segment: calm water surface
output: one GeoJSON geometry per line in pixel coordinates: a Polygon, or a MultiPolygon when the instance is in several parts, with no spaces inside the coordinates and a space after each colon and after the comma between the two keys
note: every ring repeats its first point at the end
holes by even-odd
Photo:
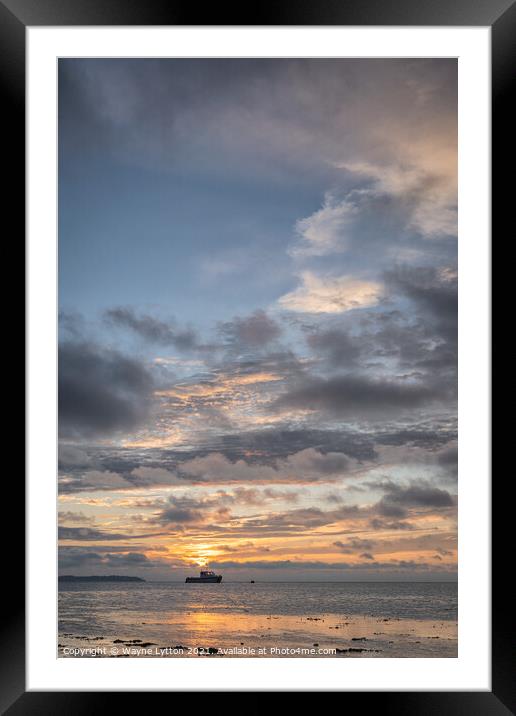
{"type": "Polygon", "coordinates": [[[59,587],[59,652],[61,656],[206,657],[206,650],[212,648],[209,658],[234,656],[269,657],[273,656],[374,657],[457,657],[457,584],[452,583],[245,583],[197,584],[146,582],[142,583],[62,583],[59,587]]]}

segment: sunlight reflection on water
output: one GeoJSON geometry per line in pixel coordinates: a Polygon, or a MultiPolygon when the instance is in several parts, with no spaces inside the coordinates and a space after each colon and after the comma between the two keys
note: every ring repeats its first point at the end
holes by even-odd
{"type": "Polygon", "coordinates": [[[293,583],[194,585],[165,583],[119,584],[76,584],[61,585],[59,596],[59,641],[61,648],[67,644],[113,643],[115,639],[134,640],[168,647],[179,645],[230,648],[243,645],[267,647],[278,646],[306,647],[317,643],[322,647],[358,650],[346,654],[356,656],[457,656],[457,584],[439,583],[410,584],[320,583],[293,583]]]}

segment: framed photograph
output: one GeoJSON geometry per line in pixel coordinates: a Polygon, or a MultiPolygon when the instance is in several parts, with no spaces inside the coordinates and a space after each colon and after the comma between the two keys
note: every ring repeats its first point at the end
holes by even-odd
{"type": "MultiPolygon", "coordinates": [[[[516,14],[510,3],[479,8],[393,4],[300,9],[286,5],[256,17],[209,18],[201,24],[160,5],[49,3],[2,2],[0,9],[4,93],[15,153],[11,204],[26,212],[27,356],[26,602],[14,587],[12,617],[4,626],[1,684],[6,713],[89,713],[125,692],[339,691],[393,713],[509,713],[514,704],[511,641],[506,631],[507,590],[492,592],[492,534],[490,339],[491,333],[491,125],[503,137],[516,14]]],[[[494,553],[503,559],[508,521],[499,518],[494,553]]],[[[509,159],[495,144],[495,169],[509,159]]]]}

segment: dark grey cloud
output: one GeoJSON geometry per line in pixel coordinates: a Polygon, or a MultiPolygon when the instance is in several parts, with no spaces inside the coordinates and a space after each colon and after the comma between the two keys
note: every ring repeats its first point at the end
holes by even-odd
{"type": "Polygon", "coordinates": [[[407,508],[417,507],[439,509],[453,507],[456,503],[455,498],[446,490],[435,487],[425,482],[417,483],[413,483],[407,486],[401,486],[391,482],[380,484],[380,487],[387,492],[376,505],[377,514],[387,517],[399,518],[407,516],[407,508]]]}
{"type": "Polygon", "coordinates": [[[164,564],[156,560],[151,560],[144,553],[131,551],[121,552],[114,551],[104,552],[95,547],[92,549],[77,547],[64,547],[60,546],[58,552],[60,574],[63,570],[76,569],[95,569],[100,568],[99,571],[104,573],[104,568],[119,568],[123,569],[127,568],[146,569],[162,566],[164,564]]]}
{"type": "Polygon", "coordinates": [[[275,409],[306,409],[323,411],[340,416],[378,416],[411,410],[430,405],[441,397],[440,387],[420,382],[370,378],[364,375],[354,374],[347,374],[326,379],[313,377],[288,391],[275,402],[275,409]]]}
{"type": "Polygon", "coordinates": [[[74,312],[60,310],[58,316],[59,336],[61,340],[66,340],[79,341],[84,337],[86,330],[86,322],[82,314],[76,311],[74,312]]]}
{"type": "Polygon", "coordinates": [[[180,528],[184,525],[191,525],[202,526],[205,521],[205,517],[207,513],[218,508],[226,515],[227,509],[223,507],[223,497],[221,494],[218,498],[208,497],[203,497],[199,498],[186,495],[175,495],[173,494],[169,496],[166,506],[155,514],[153,520],[157,523],[180,528]]]}
{"type": "Polygon", "coordinates": [[[91,436],[136,428],[147,416],[150,397],[153,385],[152,377],[143,364],[116,351],[103,348],[88,342],[67,342],[60,344],[58,353],[59,369],[59,424],[60,434],[66,436],[91,436]]]}
{"type": "Polygon", "coordinates": [[[405,445],[410,446],[414,446],[430,450],[434,450],[448,443],[457,437],[457,429],[448,423],[440,424],[436,422],[432,425],[422,426],[399,427],[387,425],[384,430],[378,430],[375,435],[375,442],[380,445],[400,446],[405,445]]]}
{"type": "MultiPolygon", "coordinates": [[[[146,519],[144,526],[148,528],[148,523],[171,526],[197,522],[201,526],[205,525],[207,515],[213,520],[226,520],[231,516],[229,507],[242,505],[247,506],[262,507],[266,503],[279,501],[292,504],[297,503],[299,496],[297,489],[285,490],[273,488],[250,488],[238,486],[229,490],[219,489],[207,496],[199,497],[180,496],[172,495],[168,499],[138,498],[130,498],[130,507],[154,511],[146,519]]],[[[60,539],[85,541],[134,539],[164,535],[169,532],[138,533],[140,534],[112,532],[83,526],[93,524],[93,519],[82,514],[69,511],[59,512],[60,529],[59,534],[60,539]],[[66,526],[70,523],[77,523],[84,527],[79,528],[66,526]]],[[[135,516],[135,522],[139,522],[141,516],[135,516]]]]}
{"type": "Polygon", "coordinates": [[[382,519],[377,518],[373,518],[369,523],[372,529],[380,531],[387,530],[399,530],[403,531],[408,530],[412,530],[414,529],[413,525],[409,522],[400,521],[388,522],[382,519]]]}
{"type": "Polygon", "coordinates": [[[443,450],[438,454],[437,459],[438,464],[446,468],[452,469],[456,469],[458,464],[458,449],[456,445],[455,446],[451,446],[443,450]]]}
{"type": "Polygon", "coordinates": [[[299,532],[300,529],[310,529],[332,524],[339,521],[349,519],[355,519],[361,516],[362,513],[361,508],[355,505],[338,507],[338,509],[326,511],[316,507],[302,508],[279,513],[274,513],[266,517],[262,517],[252,518],[247,521],[245,527],[246,531],[253,528],[260,528],[261,531],[268,531],[274,533],[291,532],[299,532]]]}
{"type": "Polygon", "coordinates": [[[93,463],[88,453],[84,450],[72,444],[67,444],[63,443],[59,445],[58,452],[58,465],[60,469],[68,469],[66,468],[78,469],[91,467],[93,463]]]}
{"type": "Polygon", "coordinates": [[[280,337],[282,330],[278,323],[268,316],[266,312],[262,310],[258,310],[249,316],[245,317],[235,317],[232,321],[220,323],[219,330],[226,342],[240,348],[250,348],[254,349],[266,347],[270,343],[280,337]]]}
{"type": "Polygon", "coordinates": [[[448,446],[435,454],[435,462],[442,472],[441,478],[443,482],[452,485],[456,485],[458,474],[458,447],[456,443],[448,446]]]}
{"type": "Polygon", "coordinates": [[[362,371],[369,369],[378,374],[378,368],[395,369],[399,374],[414,371],[431,375],[438,370],[455,376],[457,364],[457,277],[452,267],[400,265],[383,273],[386,292],[381,310],[365,311],[358,317],[342,316],[323,327],[303,326],[309,344],[319,358],[324,358],[329,367],[349,372],[359,364],[362,371]]]}
{"type": "Polygon", "coordinates": [[[333,545],[339,548],[340,551],[347,554],[353,554],[362,550],[372,550],[376,544],[372,540],[366,539],[355,538],[351,538],[345,542],[340,541],[340,540],[333,542],[333,545]]]}
{"type": "Polygon", "coordinates": [[[435,344],[440,342],[440,337],[435,330],[430,331],[428,321],[414,320],[414,312],[386,311],[370,316],[365,316],[362,320],[364,331],[355,339],[355,343],[360,349],[363,361],[370,365],[373,370],[376,366],[388,363],[397,366],[398,371],[421,369],[431,360],[435,360],[435,344]]]}
{"type": "Polygon", "coordinates": [[[130,553],[121,554],[117,553],[104,555],[104,562],[111,566],[146,566],[144,567],[152,566],[152,562],[145,554],[136,552],[128,552],[130,553]]]}
{"type": "Polygon", "coordinates": [[[153,448],[138,450],[115,447],[89,447],[87,455],[83,448],[63,444],[60,449],[60,466],[67,476],[77,477],[81,483],[68,482],[62,485],[63,491],[72,491],[87,483],[88,472],[93,469],[123,476],[128,482],[127,486],[139,484],[134,472],[140,468],[149,468],[177,473],[181,463],[216,452],[233,462],[244,460],[251,465],[260,464],[274,466],[278,460],[311,448],[324,455],[336,453],[361,462],[377,461],[378,455],[375,448],[382,445],[417,447],[428,451],[431,458],[441,464],[451,462],[456,454],[456,447],[442,448],[456,439],[457,429],[448,422],[434,421],[404,427],[388,422],[369,430],[331,429],[324,430],[312,428],[288,429],[271,428],[215,435],[204,441],[199,441],[195,448],[178,450],[153,448]]]}
{"type": "Polygon", "coordinates": [[[59,63],[59,117],[61,145],[81,152],[111,152],[144,166],[174,167],[179,164],[212,171],[240,160],[242,174],[252,164],[254,171],[265,171],[276,180],[281,168],[299,181],[308,180],[347,156],[402,162],[408,159],[403,147],[430,135],[436,145],[447,147],[456,134],[456,100],[457,82],[456,59],[379,61],[372,59],[210,59],[112,59],[61,59],[59,63]],[[371,122],[374,126],[376,140],[371,147],[371,122]],[[381,115],[381,127],[374,121],[381,115]]]}
{"type": "Polygon", "coordinates": [[[273,462],[269,461],[263,464],[240,459],[234,462],[217,452],[210,453],[203,457],[197,457],[192,460],[181,463],[178,467],[178,472],[183,478],[198,483],[224,484],[229,483],[284,483],[315,482],[328,479],[334,480],[350,472],[352,465],[346,456],[341,453],[321,453],[312,448],[304,450],[273,462]]]}
{"type": "Polygon", "coordinates": [[[72,511],[59,511],[58,518],[60,523],[65,522],[71,522],[83,524],[91,523],[92,518],[85,515],[81,512],[77,513],[72,511]]]}
{"type": "Polygon", "coordinates": [[[377,456],[375,447],[379,445],[414,446],[435,451],[456,438],[458,430],[448,421],[442,422],[435,419],[426,423],[405,425],[391,422],[385,422],[369,430],[336,429],[298,428],[271,428],[232,433],[220,436],[211,442],[212,448],[232,459],[245,457],[252,462],[258,462],[269,458],[286,457],[290,454],[309,448],[314,448],[324,453],[331,452],[338,452],[360,461],[375,460],[377,456]]]}
{"type": "Polygon", "coordinates": [[[320,330],[307,335],[307,342],[311,349],[319,355],[324,355],[328,360],[331,365],[340,369],[349,370],[355,367],[358,359],[361,354],[360,344],[357,340],[352,338],[347,331],[334,328],[335,329],[320,330]]]}
{"type": "Polygon", "coordinates": [[[159,514],[158,521],[167,525],[195,523],[202,523],[203,515],[200,511],[189,508],[181,508],[173,506],[164,510],[159,514]]]}
{"type": "Polygon", "coordinates": [[[277,569],[330,569],[340,571],[377,569],[396,570],[419,570],[426,571],[433,568],[425,563],[412,560],[395,560],[387,562],[383,562],[371,561],[371,555],[367,555],[365,558],[369,561],[362,563],[351,563],[312,561],[291,560],[261,561],[263,560],[241,562],[229,560],[225,561],[210,562],[211,567],[215,569],[235,568],[268,569],[276,570],[277,569]]]}
{"type": "Polygon", "coordinates": [[[283,345],[275,349],[275,346],[269,346],[268,352],[249,358],[247,356],[241,357],[235,365],[239,370],[251,372],[258,371],[273,371],[285,376],[296,375],[303,375],[306,371],[306,361],[302,360],[294,350],[283,345]]]}
{"type": "Polygon", "coordinates": [[[376,511],[381,515],[390,518],[402,518],[407,516],[407,511],[405,507],[395,502],[390,501],[388,498],[383,498],[376,504],[376,511]]]}
{"type": "Polygon", "coordinates": [[[455,504],[451,494],[447,491],[428,484],[418,484],[414,483],[407,487],[403,487],[393,484],[388,486],[388,497],[389,501],[409,506],[438,507],[449,507],[455,504]]]}
{"type": "Polygon", "coordinates": [[[147,342],[165,346],[172,346],[179,350],[191,350],[198,347],[198,341],[196,333],[190,328],[178,328],[174,321],[167,322],[145,314],[138,315],[131,307],[116,307],[104,311],[104,319],[112,326],[129,330],[147,342]]]}
{"type": "Polygon", "coordinates": [[[166,533],[161,532],[159,533],[133,534],[110,532],[93,528],[85,527],[71,527],[59,526],[58,531],[58,537],[60,540],[75,541],[98,541],[139,539],[139,538],[160,536],[166,533]]]}
{"type": "Polygon", "coordinates": [[[457,313],[458,290],[457,277],[452,273],[440,270],[436,267],[417,267],[404,265],[391,272],[386,274],[391,283],[396,286],[404,293],[411,298],[420,306],[430,312],[438,318],[447,317],[456,317],[457,313]]]}
{"type": "Polygon", "coordinates": [[[344,454],[338,453],[320,453],[312,449],[309,449],[297,455],[299,457],[298,464],[302,471],[312,471],[324,475],[333,475],[342,474],[348,472],[350,468],[350,462],[344,454]]]}
{"type": "Polygon", "coordinates": [[[426,330],[435,329],[446,342],[446,349],[454,355],[457,341],[458,309],[458,285],[456,273],[447,269],[440,269],[436,267],[425,267],[403,266],[386,273],[387,283],[396,291],[400,292],[412,300],[422,315],[433,323],[426,330]]]}
{"type": "Polygon", "coordinates": [[[368,435],[354,431],[308,428],[301,428],[297,429],[277,427],[273,429],[257,430],[220,436],[216,449],[231,458],[242,457],[248,454],[248,458],[252,462],[269,457],[271,460],[310,448],[318,449],[322,452],[339,452],[359,460],[369,460],[375,458],[374,440],[368,435]]]}

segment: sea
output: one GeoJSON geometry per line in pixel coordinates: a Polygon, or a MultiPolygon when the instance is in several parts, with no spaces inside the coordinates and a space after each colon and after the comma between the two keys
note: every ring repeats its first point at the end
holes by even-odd
{"type": "Polygon", "coordinates": [[[165,582],[64,582],[59,584],[58,615],[58,656],[65,658],[293,658],[457,658],[457,584],[453,582],[258,582],[253,583],[225,582],[218,584],[193,584],[165,582]]]}

